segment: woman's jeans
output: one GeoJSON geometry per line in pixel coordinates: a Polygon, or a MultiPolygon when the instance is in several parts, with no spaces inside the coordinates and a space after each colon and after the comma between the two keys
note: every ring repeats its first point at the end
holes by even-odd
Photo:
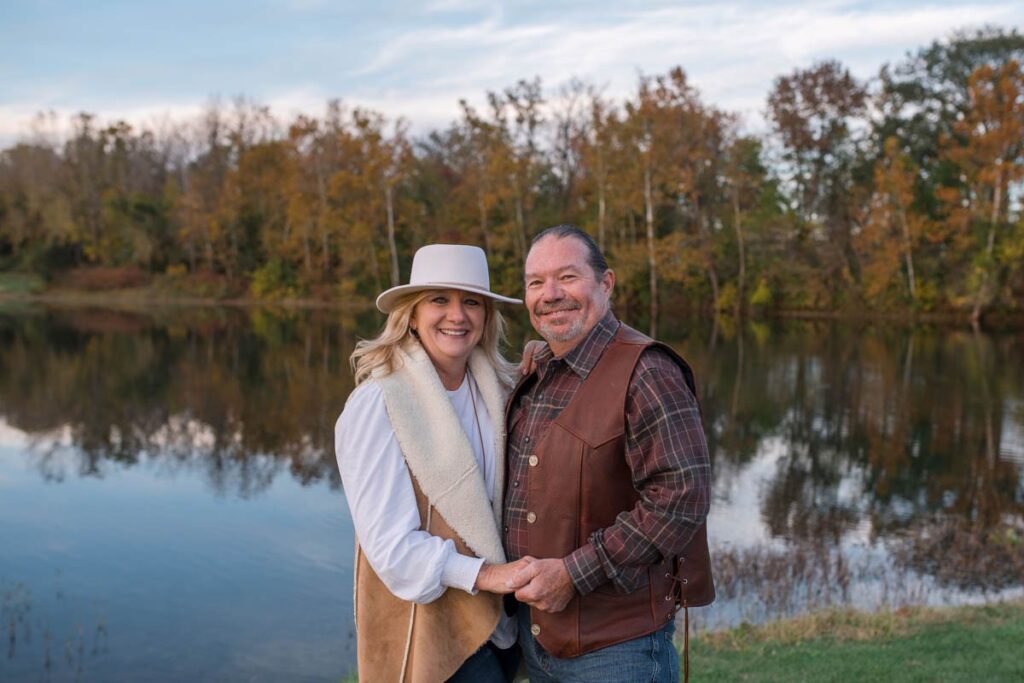
{"type": "Polygon", "coordinates": [[[468,658],[452,677],[448,679],[449,683],[510,683],[519,665],[520,657],[518,644],[508,649],[502,650],[489,641],[468,658]]]}

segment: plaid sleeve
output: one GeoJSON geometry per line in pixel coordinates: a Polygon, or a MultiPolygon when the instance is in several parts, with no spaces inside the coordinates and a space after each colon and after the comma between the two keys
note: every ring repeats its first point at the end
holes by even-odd
{"type": "Polygon", "coordinates": [[[588,543],[565,558],[565,565],[578,592],[583,595],[610,579],[619,591],[628,592],[636,587],[645,567],[681,551],[707,515],[710,502],[710,461],[697,403],[675,362],[663,351],[653,347],[644,352],[632,377],[626,405],[626,455],[640,499],[633,509],[619,514],[615,524],[593,534],[588,543]]]}

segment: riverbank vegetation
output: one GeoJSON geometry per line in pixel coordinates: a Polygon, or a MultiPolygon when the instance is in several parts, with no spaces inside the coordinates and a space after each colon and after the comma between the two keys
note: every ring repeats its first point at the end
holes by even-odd
{"type": "Polygon", "coordinates": [[[777,77],[766,99],[764,134],[745,132],[738,115],[704,100],[682,68],[639,77],[634,93],[621,101],[607,97],[598,84],[571,82],[552,93],[535,78],[489,94],[481,109],[462,101],[460,117],[445,128],[413,137],[406,122],[332,100],[323,115],[280,119],[266,107],[241,98],[228,105],[211,101],[202,117],[141,128],[80,113],[62,135],[63,124],[42,113],[20,143],[0,152],[0,270],[43,277],[50,289],[106,291],[140,286],[186,296],[365,300],[401,279],[418,244],[434,241],[474,242],[488,250],[498,290],[517,291],[529,238],[546,225],[573,221],[593,233],[618,271],[618,304],[621,313],[655,331],[660,307],[684,300],[689,308],[718,311],[854,311],[946,314],[979,322],[986,313],[1020,313],[1024,299],[1024,229],[1020,209],[1024,162],[1024,35],[993,27],[940,40],[880,69],[876,77],[861,82],[838,61],[824,61],[777,77]]]}
{"type": "Polygon", "coordinates": [[[1018,681],[1024,679],[1024,664],[1019,655],[1020,642],[1024,642],[1024,603],[1006,603],[983,606],[936,609],[914,608],[869,614],[846,610],[825,612],[755,626],[745,625],[728,631],[700,634],[691,641],[691,665],[695,678],[702,681],[821,681],[968,681],[1018,681]]]}

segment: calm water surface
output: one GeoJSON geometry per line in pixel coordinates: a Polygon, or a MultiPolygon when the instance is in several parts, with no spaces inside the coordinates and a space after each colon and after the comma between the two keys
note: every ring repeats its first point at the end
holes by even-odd
{"type": "MultiPolygon", "coordinates": [[[[334,463],[332,426],[352,385],[346,362],[357,336],[370,336],[379,322],[375,313],[171,308],[138,311],[0,306],[0,625],[4,634],[0,681],[337,680],[355,666],[351,597],[353,532],[334,463]]],[[[1024,337],[1019,334],[981,335],[946,329],[788,322],[734,324],[678,323],[666,336],[696,367],[714,467],[714,506],[710,527],[721,599],[693,615],[698,627],[711,628],[837,604],[862,606],[975,601],[1020,595],[1024,563],[1024,337]]]]}

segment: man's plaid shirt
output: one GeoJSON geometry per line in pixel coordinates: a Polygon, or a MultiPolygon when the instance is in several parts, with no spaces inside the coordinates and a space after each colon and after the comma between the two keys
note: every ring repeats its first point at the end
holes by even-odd
{"type": "MultiPolygon", "coordinates": [[[[578,594],[585,595],[610,579],[618,591],[627,592],[637,588],[647,566],[681,551],[708,514],[710,495],[710,461],[697,403],[676,363],[662,350],[652,347],[643,352],[629,383],[626,404],[626,436],[625,453],[640,500],[633,509],[620,513],[614,525],[593,533],[588,542],[563,559],[578,594]]],[[[529,456],[552,422],[569,403],[617,331],[619,324],[610,311],[582,341],[561,358],[555,358],[547,345],[535,355],[537,373],[511,408],[508,442],[508,473],[504,512],[505,547],[510,561],[526,555],[527,525],[526,481],[529,456]]]]}

